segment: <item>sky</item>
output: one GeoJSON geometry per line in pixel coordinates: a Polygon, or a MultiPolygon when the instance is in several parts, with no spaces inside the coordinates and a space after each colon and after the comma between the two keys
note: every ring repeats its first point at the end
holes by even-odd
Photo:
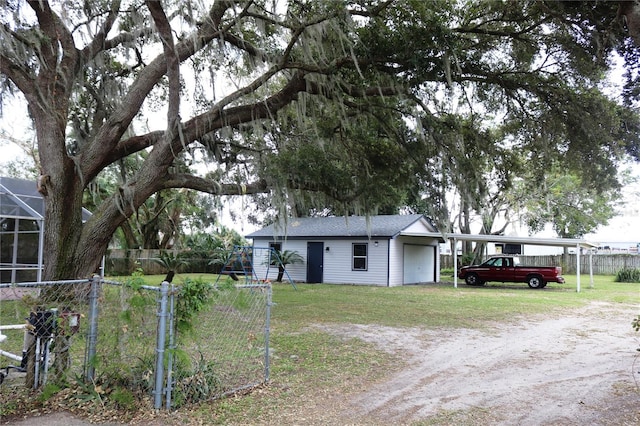
{"type": "Polygon", "coordinates": [[[622,192],[624,204],[620,209],[620,215],[612,218],[607,226],[602,226],[594,233],[586,235],[585,239],[596,242],[607,243],[621,242],[640,243],[640,227],[638,223],[640,219],[640,164],[635,164],[632,168],[638,181],[624,187],[622,192]]]}

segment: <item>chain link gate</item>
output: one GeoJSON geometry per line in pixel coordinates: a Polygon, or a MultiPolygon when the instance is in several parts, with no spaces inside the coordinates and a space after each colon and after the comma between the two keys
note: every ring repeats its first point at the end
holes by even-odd
{"type": "MultiPolygon", "coordinates": [[[[182,332],[178,331],[173,337],[169,334],[168,368],[165,404],[167,408],[200,401],[218,398],[257,386],[269,381],[269,327],[272,290],[269,284],[254,284],[238,285],[228,284],[215,286],[212,291],[212,308],[199,312],[192,322],[192,328],[182,332]],[[190,336],[200,336],[197,340],[190,336]]],[[[181,294],[174,300],[179,303],[181,294]]]]}

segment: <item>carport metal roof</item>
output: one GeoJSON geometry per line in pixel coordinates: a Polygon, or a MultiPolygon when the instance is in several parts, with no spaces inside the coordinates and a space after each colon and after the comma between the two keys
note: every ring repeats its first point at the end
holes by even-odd
{"type": "MultiPolygon", "coordinates": [[[[458,241],[513,243],[531,245],[551,246],[562,247],[576,247],[577,292],[580,292],[581,284],[580,264],[581,258],[581,249],[585,249],[589,250],[589,272],[591,285],[593,285],[592,258],[592,249],[598,248],[598,245],[582,239],[552,238],[546,238],[524,237],[495,235],[477,234],[442,233],[421,233],[420,236],[440,237],[452,241],[453,248],[452,253],[456,253],[455,247],[458,241]]],[[[454,272],[454,287],[457,287],[458,276],[454,272]]],[[[457,271],[457,257],[458,256],[454,256],[454,270],[457,271]]],[[[419,236],[415,233],[402,233],[402,235],[412,236],[419,236]]]]}

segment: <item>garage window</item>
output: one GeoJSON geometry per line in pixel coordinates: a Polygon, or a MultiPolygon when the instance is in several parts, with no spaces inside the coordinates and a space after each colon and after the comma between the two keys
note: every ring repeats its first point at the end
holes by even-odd
{"type": "Polygon", "coordinates": [[[279,252],[282,250],[280,242],[270,242],[269,245],[270,248],[272,248],[278,252],[279,252]]]}
{"type": "Polygon", "coordinates": [[[367,271],[368,261],[367,262],[368,244],[360,244],[354,243],[352,246],[352,270],[362,270],[367,271]]]}

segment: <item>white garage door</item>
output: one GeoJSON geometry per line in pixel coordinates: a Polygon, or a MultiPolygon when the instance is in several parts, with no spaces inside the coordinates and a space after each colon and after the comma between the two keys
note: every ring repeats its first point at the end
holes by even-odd
{"type": "Polygon", "coordinates": [[[404,244],[404,261],[403,284],[412,284],[428,282],[435,282],[434,272],[435,268],[435,251],[433,246],[425,246],[404,244]]]}

